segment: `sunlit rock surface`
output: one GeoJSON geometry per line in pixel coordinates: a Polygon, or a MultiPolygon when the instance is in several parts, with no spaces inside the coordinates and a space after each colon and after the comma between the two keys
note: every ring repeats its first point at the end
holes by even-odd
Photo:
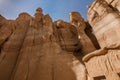
{"type": "Polygon", "coordinates": [[[25,12],[19,14],[19,16],[15,19],[17,20],[8,20],[1,15],[0,16],[0,80],[120,80],[120,24],[120,1],[118,0],[95,0],[92,4],[92,5],[88,7],[88,20],[86,23],[84,20],[78,12],[72,12],[69,14],[70,22],[65,22],[64,20],[60,20],[53,22],[51,17],[47,14],[43,14],[43,10],[40,8],[36,9],[34,16],[32,16],[25,12]]]}
{"type": "MultiPolygon", "coordinates": [[[[87,53],[82,52],[85,51],[85,42],[83,45],[82,39],[79,38],[80,36],[85,37],[83,36],[87,37],[86,41],[87,43],[87,39],[90,41],[86,44],[92,44],[92,43],[85,33],[83,29],[82,31],[85,35],[79,34],[78,35],[78,31],[75,25],[71,24],[71,23],[60,20],[53,22],[51,18],[48,14],[44,15],[41,8],[38,8],[34,16],[30,16],[29,14],[24,12],[19,14],[18,18],[15,19],[17,20],[8,20],[1,16],[0,17],[1,24],[0,29],[0,80],[87,80],[87,72],[84,64],[82,61],[82,56],[87,53]]],[[[96,50],[96,48],[92,45],[92,46],[90,51],[96,50]]],[[[83,21],[81,27],[83,24],[84,28],[85,22],[83,21]]],[[[82,20],[82,17],[78,17],[81,18],[82,20]]]]}
{"type": "Polygon", "coordinates": [[[92,27],[94,31],[94,33],[97,39],[99,44],[100,44],[101,49],[100,49],[88,54],[89,55],[84,56],[83,60],[86,66],[87,71],[89,76],[88,76],[90,80],[120,80],[120,4],[120,0],[95,0],[91,6],[89,7],[88,12],[88,21],[89,23],[92,27]]]}

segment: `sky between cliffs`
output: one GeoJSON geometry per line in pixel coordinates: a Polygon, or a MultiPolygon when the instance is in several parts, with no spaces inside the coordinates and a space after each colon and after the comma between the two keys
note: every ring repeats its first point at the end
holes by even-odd
{"type": "Polygon", "coordinates": [[[22,12],[27,12],[31,15],[33,16],[35,12],[36,8],[41,7],[43,9],[43,13],[45,14],[49,14],[52,18],[54,21],[60,19],[67,21],[69,21],[69,13],[73,11],[80,12],[82,16],[86,21],[87,19],[87,8],[86,6],[91,4],[94,0],[0,0],[0,14],[7,18],[8,19],[13,19],[17,18],[18,14],[22,12]]]}

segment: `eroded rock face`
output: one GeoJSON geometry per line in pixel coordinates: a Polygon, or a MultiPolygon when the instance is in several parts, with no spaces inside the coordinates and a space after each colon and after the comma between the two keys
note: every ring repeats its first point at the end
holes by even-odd
{"type": "Polygon", "coordinates": [[[120,13],[120,0],[105,0],[110,6],[111,4],[111,8],[116,11],[119,11],[120,13]]]}
{"type": "Polygon", "coordinates": [[[7,19],[5,18],[1,15],[0,16],[0,25],[4,23],[3,21],[5,21],[7,19]]]}
{"type": "Polygon", "coordinates": [[[95,0],[91,6],[89,7],[88,12],[88,20],[91,26],[93,27],[94,33],[100,45],[101,49],[100,49],[88,54],[89,55],[84,56],[83,60],[86,66],[87,71],[89,75],[90,80],[120,80],[120,53],[119,55],[120,47],[120,27],[119,29],[120,23],[119,6],[120,6],[119,2],[120,2],[119,0],[95,0]]]}
{"type": "Polygon", "coordinates": [[[87,80],[87,72],[85,67],[81,59],[83,52],[82,54],[82,50],[81,43],[78,37],[78,32],[75,26],[62,20],[57,21],[53,22],[51,18],[48,14],[44,15],[41,8],[37,8],[35,15],[33,17],[28,14],[24,12],[20,14],[16,20],[7,20],[2,17],[0,19],[2,23],[4,23],[2,21],[5,20],[5,23],[1,26],[0,31],[0,80],[87,80]]]}
{"type": "Polygon", "coordinates": [[[8,20],[1,16],[0,17],[0,80],[96,80],[100,79],[115,80],[119,80],[120,70],[119,64],[120,62],[120,54],[119,56],[120,50],[120,35],[120,30],[119,28],[120,22],[119,7],[115,7],[113,4],[109,4],[115,1],[119,3],[120,2],[116,0],[109,2],[111,0],[97,0],[89,7],[88,12],[88,23],[84,21],[80,14],[77,12],[71,12],[70,15],[70,22],[66,22],[62,20],[60,20],[53,22],[51,18],[48,14],[44,15],[42,9],[40,8],[37,9],[35,15],[31,16],[27,13],[21,13],[16,20],[8,20]],[[98,49],[100,50],[95,50],[98,49]]]}
{"type": "Polygon", "coordinates": [[[100,49],[100,46],[95,36],[94,32],[92,28],[88,22],[86,22],[86,26],[87,25],[85,29],[85,32],[90,39],[94,45],[96,49],[100,49]]]}
{"type": "Polygon", "coordinates": [[[86,54],[95,50],[96,50],[96,49],[89,37],[86,35],[85,30],[85,29],[87,26],[85,22],[81,16],[78,12],[74,12],[70,13],[70,20],[71,24],[75,26],[77,29],[80,41],[82,45],[82,50],[84,54],[86,54]]]}
{"type": "Polygon", "coordinates": [[[119,39],[120,39],[119,35],[120,35],[118,32],[119,32],[120,18],[120,14],[119,16],[118,12],[114,11],[113,8],[111,8],[109,4],[105,1],[96,0],[91,6],[88,11],[88,20],[91,26],[93,27],[94,31],[94,32],[99,43],[101,47],[102,48],[108,45],[114,44],[117,43],[115,44],[119,43],[119,39]]]}
{"type": "Polygon", "coordinates": [[[120,56],[119,52],[120,52],[119,48],[120,44],[119,46],[111,47],[110,46],[106,48],[98,50],[89,54],[83,58],[84,63],[85,62],[87,70],[91,79],[90,80],[104,79],[109,80],[120,80],[120,75],[119,77],[120,69],[120,63],[119,65],[120,61],[119,58],[116,56],[120,56]]]}
{"type": "Polygon", "coordinates": [[[1,38],[0,36],[1,40],[1,43],[0,48],[1,46],[0,57],[0,71],[1,71],[0,75],[0,79],[3,80],[9,80],[13,71],[15,68],[16,63],[19,55],[20,51],[21,48],[26,34],[27,28],[29,24],[29,21],[24,17],[28,17],[24,14],[23,15],[21,14],[16,21],[8,21],[7,20],[6,25],[2,26],[1,29],[1,38]]]}
{"type": "Polygon", "coordinates": [[[60,20],[56,22],[57,31],[58,35],[57,33],[59,40],[59,44],[61,45],[62,49],[73,52],[75,51],[79,51],[81,49],[81,45],[79,40],[78,37],[77,29],[75,27],[69,23],[65,22],[61,20],[60,20]]]}

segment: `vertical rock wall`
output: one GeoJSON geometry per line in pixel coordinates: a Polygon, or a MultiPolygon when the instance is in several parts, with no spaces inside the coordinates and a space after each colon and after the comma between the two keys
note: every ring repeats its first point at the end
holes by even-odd
{"type": "Polygon", "coordinates": [[[86,68],[85,68],[84,64],[81,59],[82,59],[83,55],[84,55],[92,51],[96,50],[92,42],[86,34],[84,30],[86,26],[86,24],[83,20],[79,13],[77,13],[77,16],[73,15],[69,16],[73,18],[69,18],[74,22],[69,23],[62,20],[59,20],[55,22],[53,22],[51,18],[48,14],[44,15],[41,8],[37,8],[35,15],[33,17],[26,13],[21,13],[17,19],[15,20],[6,20],[4,17],[0,16],[0,80],[51,80],[87,80],[86,68]],[[77,23],[72,19],[77,17],[78,16],[77,22],[79,23],[75,24],[77,23]],[[85,42],[86,43],[88,44],[86,46],[85,42]],[[77,25],[77,24],[81,24],[79,25],[77,25]]]}
{"type": "Polygon", "coordinates": [[[70,23],[76,27],[78,32],[78,36],[80,41],[82,45],[82,50],[84,54],[86,54],[95,50],[96,50],[96,49],[89,37],[86,35],[85,30],[85,29],[87,26],[85,22],[81,16],[78,12],[71,12],[70,15],[70,23]]]}
{"type": "Polygon", "coordinates": [[[118,0],[95,0],[91,6],[89,7],[88,12],[88,21],[92,27],[94,31],[94,33],[100,45],[101,49],[100,49],[88,54],[89,55],[84,56],[83,60],[86,66],[86,67],[90,80],[120,80],[120,51],[120,21],[119,8],[120,4],[119,3],[120,1],[118,0]]]}
{"type": "Polygon", "coordinates": [[[105,0],[111,7],[112,8],[116,11],[119,11],[120,13],[120,0],[105,0]]]}
{"type": "Polygon", "coordinates": [[[120,21],[120,17],[119,12],[114,11],[107,2],[103,0],[104,1],[96,0],[91,6],[88,11],[88,20],[91,26],[93,27],[94,31],[94,32],[99,43],[102,49],[103,48],[106,46],[119,43],[120,37],[119,29],[120,21]]]}
{"type": "Polygon", "coordinates": [[[38,8],[34,16],[30,16],[29,14],[25,13],[21,13],[16,20],[8,20],[0,15],[0,80],[101,80],[105,79],[110,80],[118,80],[120,79],[119,74],[120,76],[120,66],[119,68],[120,58],[119,52],[120,46],[120,32],[119,28],[120,24],[120,7],[119,0],[95,0],[91,6],[89,6],[88,13],[88,22],[85,22],[81,16],[78,12],[71,12],[70,15],[70,22],[66,22],[62,20],[60,20],[53,22],[51,18],[48,14],[44,16],[42,9],[38,8]],[[82,60],[83,57],[83,62],[82,60]]]}

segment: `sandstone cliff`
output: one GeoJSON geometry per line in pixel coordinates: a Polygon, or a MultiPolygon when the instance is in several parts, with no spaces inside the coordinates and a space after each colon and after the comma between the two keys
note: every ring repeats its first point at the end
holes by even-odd
{"type": "Polygon", "coordinates": [[[0,80],[120,80],[120,27],[119,29],[120,23],[120,1],[118,0],[95,0],[92,4],[88,9],[88,22],[85,22],[84,20],[78,12],[71,12],[69,16],[70,18],[70,22],[66,22],[62,20],[60,20],[53,22],[51,17],[47,14],[45,15],[44,16],[42,8],[38,8],[35,13],[34,16],[32,16],[25,12],[19,14],[19,16],[15,19],[17,20],[8,20],[1,15],[0,16],[0,80]]]}
{"type": "MultiPolygon", "coordinates": [[[[29,14],[24,12],[20,14],[16,20],[8,20],[1,16],[0,17],[0,80],[41,80],[39,79],[46,80],[87,80],[87,74],[85,66],[82,61],[82,56],[87,54],[97,49],[95,47],[94,45],[87,35],[86,36],[85,30],[87,26],[85,22],[79,13],[75,12],[70,13],[70,18],[71,22],[69,23],[62,20],[60,20],[53,22],[51,18],[48,14],[44,15],[41,8],[38,8],[34,16],[30,16],[29,14]]],[[[91,32],[89,34],[93,35],[91,32]]]]}
{"type": "Polygon", "coordinates": [[[101,49],[100,49],[88,54],[89,55],[84,56],[83,60],[86,66],[86,67],[90,80],[120,80],[120,47],[119,48],[120,44],[120,13],[120,0],[95,0],[91,6],[89,7],[88,12],[88,21],[92,28],[93,28],[94,32],[95,35],[97,39],[99,44],[100,44],[101,49]]]}

